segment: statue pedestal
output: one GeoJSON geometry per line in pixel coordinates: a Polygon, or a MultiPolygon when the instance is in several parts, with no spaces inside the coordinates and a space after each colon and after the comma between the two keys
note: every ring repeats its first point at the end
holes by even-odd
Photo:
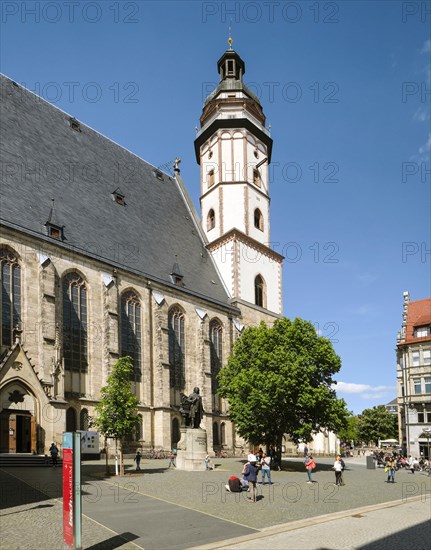
{"type": "Polygon", "coordinates": [[[178,444],[178,449],[176,459],[176,467],[181,470],[196,471],[200,471],[205,469],[205,457],[207,453],[207,431],[200,428],[181,428],[181,438],[178,444]]]}

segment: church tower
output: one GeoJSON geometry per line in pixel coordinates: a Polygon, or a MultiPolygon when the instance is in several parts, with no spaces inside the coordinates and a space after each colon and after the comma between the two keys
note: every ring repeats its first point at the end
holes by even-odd
{"type": "Polygon", "coordinates": [[[206,98],[200,120],[201,127],[196,136],[195,147],[197,161],[200,166],[200,178],[201,186],[200,203],[203,230],[208,240],[208,248],[213,256],[233,301],[244,302],[281,315],[282,309],[282,256],[270,248],[270,202],[268,168],[271,161],[272,141],[268,130],[265,126],[265,116],[258,97],[250,91],[244,83],[245,63],[231,47],[222,55],[217,64],[220,80],[216,89],[206,98]]]}

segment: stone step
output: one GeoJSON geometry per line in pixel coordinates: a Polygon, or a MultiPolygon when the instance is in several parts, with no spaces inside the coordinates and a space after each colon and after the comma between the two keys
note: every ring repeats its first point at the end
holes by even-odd
{"type": "MultiPolygon", "coordinates": [[[[52,462],[50,456],[40,455],[22,454],[16,453],[18,454],[0,454],[0,467],[45,467],[52,466],[52,462]]],[[[62,460],[59,458],[57,462],[59,467],[63,466],[62,465],[62,460]]]]}

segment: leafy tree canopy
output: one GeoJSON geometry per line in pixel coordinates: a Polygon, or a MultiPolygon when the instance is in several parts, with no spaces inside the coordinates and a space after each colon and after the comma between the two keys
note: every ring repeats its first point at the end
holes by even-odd
{"type": "Polygon", "coordinates": [[[133,432],[137,425],[138,419],[137,406],[140,400],[131,392],[130,374],[133,368],[133,364],[130,357],[124,357],[119,359],[113,367],[112,371],[107,380],[107,385],[101,389],[101,400],[96,407],[97,417],[94,422],[100,432],[106,436],[118,439],[122,439],[133,432]]]}
{"type": "Polygon", "coordinates": [[[252,443],[272,444],[280,448],[284,433],[294,442],[311,440],[312,434],[323,428],[338,431],[345,425],[347,414],[345,401],[337,398],[331,386],[334,382],[332,377],[341,368],[341,360],[335,353],[329,340],[317,334],[313,324],[298,318],[293,321],[282,317],[270,328],[263,322],[257,327],[247,328],[236,342],[226,367],[219,372],[219,395],[227,399],[229,403],[229,416],[235,422],[239,434],[252,443]]]}
{"type": "Polygon", "coordinates": [[[396,415],[389,413],[382,404],[381,406],[376,406],[371,409],[365,409],[358,417],[358,423],[357,427],[358,433],[358,438],[366,443],[373,442],[377,445],[379,439],[388,439],[392,438],[398,440],[398,421],[396,415]]]}
{"type": "Polygon", "coordinates": [[[358,416],[353,416],[351,412],[347,419],[347,423],[345,427],[338,431],[337,435],[342,442],[348,443],[360,441],[359,440],[357,428],[358,420],[358,416]]]}

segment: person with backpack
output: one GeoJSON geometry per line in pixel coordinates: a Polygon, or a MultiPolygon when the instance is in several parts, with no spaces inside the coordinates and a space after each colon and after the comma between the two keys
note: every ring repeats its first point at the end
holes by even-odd
{"type": "Polygon", "coordinates": [[[53,442],[49,450],[51,456],[52,462],[52,466],[55,468],[57,466],[58,462],[58,456],[59,452],[58,448],[54,442],[53,442]]]}
{"type": "Polygon", "coordinates": [[[337,486],[341,486],[342,484],[342,473],[343,467],[340,454],[339,456],[338,454],[334,463],[333,468],[335,471],[335,485],[337,486]]]}
{"type": "Polygon", "coordinates": [[[313,483],[312,476],[312,470],[316,468],[316,464],[312,456],[313,455],[307,455],[304,460],[304,464],[307,471],[308,476],[308,480],[307,483],[313,483]]]}

